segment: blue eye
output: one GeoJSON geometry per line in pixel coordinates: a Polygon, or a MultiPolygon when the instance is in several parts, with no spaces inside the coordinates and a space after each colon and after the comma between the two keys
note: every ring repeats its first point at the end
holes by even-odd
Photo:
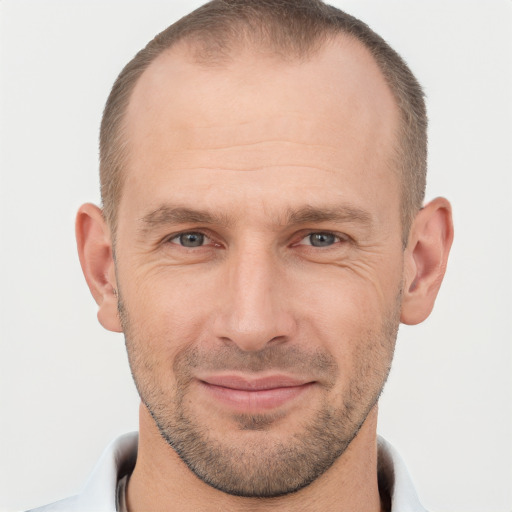
{"type": "Polygon", "coordinates": [[[317,233],[312,233],[305,237],[304,242],[306,245],[310,245],[316,247],[327,247],[339,241],[339,237],[331,233],[319,232],[317,233]]]}
{"type": "Polygon", "coordinates": [[[171,242],[178,244],[184,247],[191,248],[203,246],[207,238],[204,234],[196,232],[190,232],[188,233],[183,233],[171,239],[171,242]]]}

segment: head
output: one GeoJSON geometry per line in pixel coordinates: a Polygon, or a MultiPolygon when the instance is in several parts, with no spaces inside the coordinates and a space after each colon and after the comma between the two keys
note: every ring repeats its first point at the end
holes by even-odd
{"type": "Polygon", "coordinates": [[[312,483],[337,464],[360,433],[374,427],[377,401],[389,373],[399,322],[419,323],[430,314],[441,281],[452,236],[449,203],[439,198],[420,210],[424,185],[425,119],[421,90],[401,59],[362,23],[319,2],[275,1],[255,2],[230,1],[210,3],[159,35],[122,72],[107,103],[102,128],[102,189],[105,213],[90,204],[81,208],[77,223],[78,245],[84,272],[99,307],[99,319],[107,329],[124,332],[133,376],[144,405],[142,414],[201,480],[225,492],[241,496],[271,497],[294,492],[312,483]]]}

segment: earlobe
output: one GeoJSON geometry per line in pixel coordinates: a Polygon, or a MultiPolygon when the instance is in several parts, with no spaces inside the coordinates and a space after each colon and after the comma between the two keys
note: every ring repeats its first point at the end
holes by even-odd
{"type": "Polygon", "coordinates": [[[427,318],[431,312],[445,273],[449,253],[453,239],[453,226],[450,202],[443,198],[436,198],[419,211],[412,224],[407,247],[405,253],[404,285],[403,292],[401,318],[402,323],[413,325],[421,322],[427,318]]]}
{"type": "Polygon", "coordinates": [[[98,314],[98,321],[107,329],[116,332],[122,332],[117,306],[117,289],[111,235],[100,208],[89,203],[81,206],[78,212],[76,220],[76,233],[77,245],[81,267],[90,290],[99,307],[98,314]]]}

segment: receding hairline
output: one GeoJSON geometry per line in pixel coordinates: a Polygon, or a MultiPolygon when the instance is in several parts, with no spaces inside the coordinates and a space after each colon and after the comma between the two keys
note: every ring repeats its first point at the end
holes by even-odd
{"type": "MultiPolygon", "coordinates": [[[[346,50],[350,52],[354,49],[362,53],[358,57],[362,55],[368,62],[367,70],[371,66],[381,85],[389,94],[398,118],[400,118],[400,110],[393,91],[372,54],[364,44],[352,35],[338,33],[326,38],[313,50],[309,51],[307,55],[302,55],[295,57],[288,55],[284,57],[279,52],[275,52],[270,44],[264,47],[255,43],[251,45],[235,42],[230,49],[229,53],[225,52],[222,58],[214,61],[205,61],[201,49],[202,42],[191,39],[177,41],[170,47],[164,50],[153,59],[133,83],[122,114],[122,127],[126,129],[130,107],[133,105],[134,98],[141,89],[148,86],[147,79],[149,74],[155,71],[156,66],[161,68],[166,76],[173,63],[183,63],[191,68],[195,68],[220,72],[229,71],[232,66],[247,62],[255,63],[268,61],[269,63],[278,65],[282,64],[299,65],[306,64],[320,58],[332,48],[336,54],[346,50]]],[[[180,80],[180,70],[176,76],[176,80],[180,80]]],[[[278,72],[283,68],[278,68],[278,72]]]]}

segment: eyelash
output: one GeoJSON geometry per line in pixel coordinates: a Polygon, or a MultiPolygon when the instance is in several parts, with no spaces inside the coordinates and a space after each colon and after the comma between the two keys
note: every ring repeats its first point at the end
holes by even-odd
{"type": "MultiPolygon", "coordinates": [[[[310,231],[303,234],[301,233],[301,238],[296,242],[290,245],[295,246],[303,245],[315,248],[329,248],[336,244],[350,241],[350,239],[347,235],[339,234],[329,231],[310,231]],[[300,243],[314,235],[328,237],[333,237],[334,241],[330,244],[324,246],[320,245],[315,245],[312,243],[300,243]]],[[[194,249],[204,247],[208,244],[204,244],[204,237],[211,242],[215,240],[207,232],[198,230],[196,231],[184,231],[173,235],[167,238],[166,242],[179,246],[185,249],[194,249]],[[198,235],[199,237],[203,237],[202,243],[199,245],[186,246],[178,242],[174,242],[174,240],[180,239],[188,235],[198,235]]],[[[213,242],[216,246],[220,247],[220,244],[213,242]]]]}
{"type": "MultiPolygon", "coordinates": [[[[173,242],[174,240],[179,239],[188,235],[197,235],[211,241],[213,241],[211,237],[205,232],[201,231],[185,231],[173,235],[167,238],[167,242],[172,244],[177,245],[186,249],[192,249],[206,246],[203,242],[201,245],[188,247],[179,243],[173,242]]],[[[220,244],[215,244],[218,245],[220,244]]]]}
{"type": "MultiPolygon", "coordinates": [[[[348,240],[346,236],[338,234],[333,232],[327,231],[313,231],[308,233],[302,237],[297,245],[303,245],[318,248],[328,248],[338,243],[345,242],[348,240]],[[323,245],[313,245],[311,238],[315,235],[318,237],[322,236],[335,239],[327,245],[321,246],[323,245]],[[309,238],[311,243],[306,243],[302,244],[300,243],[309,238]]],[[[322,240],[316,240],[320,242],[322,240]]]]}

